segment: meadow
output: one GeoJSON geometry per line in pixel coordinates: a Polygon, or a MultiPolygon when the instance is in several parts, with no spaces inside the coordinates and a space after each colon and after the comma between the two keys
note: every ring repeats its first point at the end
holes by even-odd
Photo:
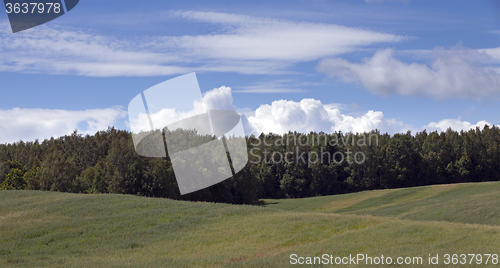
{"type": "MultiPolygon", "coordinates": [[[[324,254],[341,257],[359,254],[365,254],[372,257],[391,256],[395,262],[397,257],[423,257],[423,264],[418,267],[454,267],[444,264],[444,254],[500,254],[500,182],[482,182],[368,191],[348,194],[298,199],[268,199],[263,206],[240,205],[200,202],[178,201],[169,199],[110,194],[77,194],[41,191],[11,190],[0,191],[0,267],[291,267],[290,255],[320,257],[324,254]],[[428,255],[439,256],[439,265],[429,265],[428,255]]],[[[362,263],[358,265],[348,264],[342,267],[372,266],[362,263]]],[[[500,265],[486,264],[481,264],[474,267],[487,267],[500,265]]],[[[471,266],[467,258],[467,265],[456,265],[460,267],[471,266]]],[[[317,264],[306,267],[326,266],[317,264]]],[[[405,267],[409,265],[391,265],[405,267]]]]}

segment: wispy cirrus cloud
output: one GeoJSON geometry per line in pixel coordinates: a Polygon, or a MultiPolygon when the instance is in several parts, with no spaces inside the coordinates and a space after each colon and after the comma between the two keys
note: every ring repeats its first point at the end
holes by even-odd
{"type": "Polygon", "coordinates": [[[331,24],[300,22],[213,12],[169,12],[168,15],[189,21],[216,25],[217,29],[214,33],[199,35],[167,36],[155,36],[140,40],[124,40],[71,28],[42,26],[15,34],[11,33],[7,22],[0,23],[0,71],[26,72],[56,74],[72,74],[86,76],[150,76],[179,74],[193,71],[204,72],[234,72],[248,74],[264,74],[289,72],[288,68],[299,62],[316,60],[323,57],[339,55],[366,46],[379,43],[389,43],[403,41],[406,37],[331,24]]]}
{"type": "Polygon", "coordinates": [[[408,56],[418,59],[433,60],[443,57],[459,57],[467,61],[487,66],[489,65],[500,64],[500,47],[488,48],[477,49],[473,49],[467,48],[462,45],[462,42],[458,42],[458,44],[450,49],[446,49],[442,47],[436,47],[432,49],[407,50],[395,51],[397,55],[408,56]]]}
{"type": "Polygon", "coordinates": [[[301,89],[291,88],[273,87],[259,86],[243,86],[245,87],[241,87],[241,89],[236,90],[233,92],[240,93],[298,93],[305,92],[305,91],[301,89]]]}
{"type": "Polygon", "coordinates": [[[301,93],[306,91],[302,86],[310,86],[315,84],[307,83],[299,83],[298,81],[283,79],[279,80],[269,81],[263,82],[259,82],[254,85],[248,86],[242,86],[237,89],[233,90],[233,92],[238,93],[301,93]]]}
{"type": "Polygon", "coordinates": [[[10,33],[8,29],[8,23],[2,23],[0,34],[0,71],[5,71],[58,74],[73,74],[87,76],[133,76],[166,75],[185,72],[186,68],[173,65],[165,65],[166,62],[173,62],[181,60],[173,54],[156,53],[145,50],[136,51],[132,43],[73,29],[49,27],[45,25],[15,34],[10,33]]]}
{"type": "Polygon", "coordinates": [[[218,34],[191,36],[165,37],[165,44],[182,48],[192,55],[201,58],[209,58],[239,60],[266,60],[292,62],[296,62],[313,60],[327,56],[336,55],[352,51],[357,48],[377,43],[398,42],[406,39],[406,37],[332,24],[328,24],[291,21],[212,12],[173,12],[172,15],[191,20],[221,25],[225,31],[218,34]]]}

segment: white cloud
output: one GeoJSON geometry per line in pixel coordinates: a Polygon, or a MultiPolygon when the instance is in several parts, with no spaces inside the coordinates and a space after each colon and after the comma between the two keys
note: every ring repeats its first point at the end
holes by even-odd
{"type": "Polygon", "coordinates": [[[500,47],[496,48],[482,49],[478,49],[479,52],[483,52],[487,54],[487,55],[491,57],[491,61],[494,63],[500,63],[500,47]]]}
{"type": "Polygon", "coordinates": [[[7,22],[0,23],[0,71],[28,72],[58,74],[73,74],[87,76],[150,76],[179,74],[193,71],[234,72],[249,74],[287,73],[287,68],[298,62],[314,60],[327,56],[335,56],[365,46],[378,43],[402,41],[405,37],[337,25],[279,20],[230,14],[209,12],[171,12],[170,15],[189,20],[217,24],[218,28],[216,33],[201,35],[194,35],[151,37],[140,41],[122,40],[69,28],[55,27],[44,25],[15,34],[11,33],[7,22]]]}
{"type": "Polygon", "coordinates": [[[138,76],[167,75],[187,72],[187,68],[164,64],[176,62],[180,59],[173,54],[168,54],[143,51],[133,51],[137,49],[129,42],[74,30],[69,30],[62,28],[52,28],[44,25],[18,33],[13,34],[6,30],[8,23],[0,23],[0,49],[0,71],[16,71],[57,74],[72,74],[88,76],[138,76]]]}
{"type": "Polygon", "coordinates": [[[281,134],[290,131],[296,131],[306,133],[313,131],[320,131],[331,132],[335,131],[352,132],[368,132],[375,129],[390,133],[405,132],[410,129],[415,128],[393,119],[386,119],[381,111],[369,111],[360,116],[355,116],[342,114],[341,110],[337,108],[338,104],[323,104],[321,101],[313,99],[304,99],[298,102],[283,100],[274,101],[269,105],[262,105],[255,111],[255,115],[248,117],[252,130],[256,133],[274,133],[281,134]]]}
{"type": "Polygon", "coordinates": [[[0,110],[0,143],[6,143],[16,142],[20,140],[27,141],[41,140],[53,137],[57,137],[70,134],[77,129],[79,133],[92,134],[100,130],[104,130],[113,125],[117,120],[126,116],[126,111],[120,107],[113,107],[113,108],[76,111],[49,109],[24,109],[16,108],[9,110],[0,110]],[[87,125],[86,129],[79,129],[78,125],[82,123],[87,125]]]}
{"type": "MultiPolygon", "coordinates": [[[[233,100],[231,92],[231,88],[223,86],[206,92],[205,92],[200,100],[193,100],[192,109],[188,111],[179,111],[174,107],[164,108],[150,115],[153,123],[155,122],[154,128],[160,129],[173,123],[191,117],[205,113],[210,110],[228,110],[237,111],[237,108],[233,104],[233,100]]],[[[146,114],[142,113],[134,114],[132,118],[128,117],[131,122],[128,124],[132,126],[132,131],[137,132],[150,129],[149,120],[146,114]]]]}
{"type": "Polygon", "coordinates": [[[500,47],[493,48],[477,49],[472,49],[464,47],[460,41],[457,45],[447,50],[441,47],[437,47],[431,50],[426,49],[414,50],[407,50],[397,51],[397,53],[406,56],[410,56],[419,59],[434,60],[438,59],[442,57],[458,57],[463,59],[468,62],[477,64],[481,64],[486,66],[500,63],[500,47]]]}
{"type": "MultiPolygon", "coordinates": [[[[394,119],[386,119],[381,111],[370,111],[356,116],[344,114],[340,110],[347,106],[336,103],[326,104],[314,99],[304,99],[299,102],[284,100],[278,100],[271,103],[262,105],[253,111],[248,109],[239,110],[233,105],[233,101],[231,88],[222,86],[205,93],[201,101],[194,101],[192,110],[186,113],[181,113],[173,109],[164,109],[151,115],[153,122],[161,122],[160,125],[165,126],[183,119],[203,113],[207,110],[227,110],[238,111],[246,116],[244,120],[245,131],[247,135],[265,133],[271,133],[281,134],[290,131],[295,131],[306,133],[313,131],[320,131],[331,132],[335,131],[352,132],[368,132],[375,129],[390,133],[403,132],[416,129],[412,126],[407,125],[394,119]]],[[[132,122],[136,129],[149,129],[148,120],[145,114],[132,122]]]]}
{"type": "Polygon", "coordinates": [[[231,92],[231,88],[224,86],[208,91],[203,94],[202,103],[204,110],[230,110],[235,111],[237,110],[233,103],[233,98],[231,92]]]}
{"type": "MultiPolygon", "coordinates": [[[[175,109],[164,109],[152,115],[155,122],[175,122],[181,119],[203,113],[208,109],[218,110],[220,109],[238,111],[247,117],[243,119],[246,135],[265,133],[272,133],[281,134],[290,131],[295,131],[303,133],[324,131],[329,132],[337,131],[359,133],[378,129],[383,133],[404,133],[410,130],[414,133],[419,130],[413,126],[394,119],[386,118],[382,112],[371,110],[365,113],[353,115],[343,113],[347,106],[339,103],[326,104],[314,99],[304,99],[298,102],[286,100],[280,100],[274,101],[270,104],[263,104],[255,110],[245,109],[237,109],[233,103],[231,88],[222,86],[205,93],[201,101],[194,101],[193,110],[188,113],[176,113],[175,109]]],[[[16,108],[9,110],[0,110],[0,143],[8,142],[41,140],[52,137],[57,137],[70,134],[77,129],[79,133],[92,134],[100,130],[104,130],[126,116],[126,112],[121,106],[112,108],[77,111],[46,109],[24,109],[16,108]],[[86,124],[88,128],[84,129],[77,127],[82,123],[86,124]]],[[[445,119],[438,122],[431,122],[422,129],[444,131],[449,127],[458,131],[478,127],[483,128],[485,124],[492,125],[484,120],[474,124],[454,119],[445,119]]],[[[149,129],[149,120],[145,114],[135,123],[141,129],[149,129]]]]}
{"type": "Polygon", "coordinates": [[[430,131],[436,131],[441,132],[445,131],[449,128],[450,128],[455,131],[460,131],[462,130],[467,131],[471,129],[475,129],[478,127],[481,129],[483,129],[485,125],[493,126],[489,123],[483,120],[476,123],[477,124],[472,124],[469,122],[465,121],[461,121],[457,119],[444,119],[438,122],[432,122],[424,127],[424,129],[426,129],[430,131]]]}
{"type": "Polygon", "coordinates": [[[174,15],[193,20],[226,25],[226,32],[219,34],[191,36],[168,37],[164,39],[167,45],[180,47],[197,57],[204,58],[229,59],[234,60],[259,60],[290,61],[294,62],[314,60],[322,57],[341,54],[359,47],[377,43],[390,42],[397,42],[405,39],[405,37],[331,24],[300,22],[263,18],[212,12],[175,12],[174,15]]]}
{"type": "MultiPolygon", "coordinates": [[[[450,127],[454,130],[458,131],[462,130],[466,131],[470,129],[478,127],[482,129],[485,124],[493,125],[485,121],[480,121],[475,124],[466,121],[462,121],[455,119],[444,119],[438,122],[432,122],[420,129],[412,125],[404,123],[395,119],[386,118],[382,111],[375,111],[371,110],[361,114],[353,115],[342,113],[348,105],[335,103],[329,104],[323,104],[321,101],[313,99],[303,99],[298,102],[286,100],[280,100],[274,101],[270,104],[263,104],[255,110],[246,109],[238,110],[241,113],[246,115],[248,122],[245,126],[247,135],[253,134],[268,133],[282,134],[291,131],[295,131],[303,133],[307,133],[311,131],[321,131],[330,132],[337,131],[359,133],[379,129],[382,133],[386,132],[390,134],[399,133],[405,133],[410,130],[414,133],[426,129],[429,131],[445,131],[450,127]]],[[[232,93],[230,87],[221,87],[205,93],[203,102],[210,103],[209,107],[212,109],[223,109],[234,110],[236,109],[232,102],[232,93]]],[[[201,104],[203,109],[208,106],[201,104]]]]}
{"type": "Polygon", "coordinates": [[[500,74],[491,68],[482,64],[487,59],[492,59],[487,54],[473,50],[452,52],[437,50],[438,57],[430,65],[415,63],[405,63],[393,57],[393,49],[378,50],[371,59],[366,59],[361,63],[352,63],[346,60],[337,58],[322,60],[318,66],[318,70],[332,76],[336,76],[347,82],[361,83],[367,89],[373,93],[382,95],[397,94],[411,96],[424,96],[439,99],[445,99],[454,97],[463,98],[478,98],[500,94],[500,74]]]}

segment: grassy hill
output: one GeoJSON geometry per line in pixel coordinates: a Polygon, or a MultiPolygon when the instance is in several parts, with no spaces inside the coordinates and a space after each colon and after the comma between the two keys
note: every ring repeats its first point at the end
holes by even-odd
{"type": "Polygon", "coordinates": [[[0,267],[37,267],[44,266],[67,267],[284,267],[290,266],[290,254],[313,257],[328,254],[341,257],[358,254],[367,254],[372,257],[391,256],[395,262],[396,257],[423,257],[424,268],[428,266],[428,255],[439,256],[439,264],[432,267],[444,267],[444,254],[492,253],[500,255],[500,182],[458,184],[371,191],[342,195],[300,199],[268,200],[265,207],[177,201],[165,199],[118,195],[88,195],[32,191],[0,191],[0,267]]]}
{"type": "Polygon", "coordinates": [[[440,221],[475,224],[500,225],[500,182],[485,182],[483,183],[471,183],[440,185],[397,189],[367,191],[350,194],[299,199],[267,200],[268,207],[284,210],[300,212],[312,212],[363,215],[370,215],[420,221],[440,221]]]}

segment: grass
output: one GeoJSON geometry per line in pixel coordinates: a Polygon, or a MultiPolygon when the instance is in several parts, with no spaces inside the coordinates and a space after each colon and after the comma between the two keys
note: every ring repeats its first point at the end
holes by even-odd
{"type": "Polygon", "coordinates": [[[290,254],[313,257],[322,255],[347,256],[358,253],[373,256],[422,256],[426,265],[428,254],[440,254],[440,265],[431,265],[443,268],[443,255],[447,253],[500,253],[500,182],[442,185],[401,189],[381,190],[342,195],[300,199],[266,200],[267,206],[248,206],[179,201],[122,195],[88,195],[32,191],[0,191],[0,267],[254,267],[290,267],[290,254]]]}
{"type": "Polygon", "coordinates": [[[500,224],[500,182],[484,182],[482,183],[471,183],[440,185],[418,187],[397,189],[368,191],[351,194],[319,197],[300,199],[267,200],[268,207],[295,212],[311,211],[325,213],[378,216],[419,221],[441,221],[457,223],[482,224],[495,226],[500,224]]]}

